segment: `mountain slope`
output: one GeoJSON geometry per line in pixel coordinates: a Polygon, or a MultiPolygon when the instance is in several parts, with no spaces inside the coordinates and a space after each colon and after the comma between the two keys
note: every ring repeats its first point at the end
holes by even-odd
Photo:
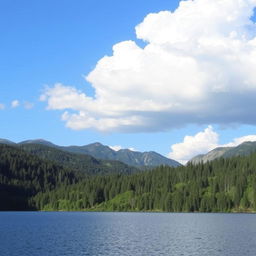
{"type": "Polygon", "coordinates": [[[249,141],[241,144],[236,147],[231,148],[223,154],[223,157],[229,157],[240,156],[244,156],[249,155],[255,152],[256,152],[256,142],[249,142],[249,141]]]}
{"type": "Polygon", "coordinates": [[[176,168],[162,166],[157,168],[153,171],[146,171],[136,175],[91,176],[79,183],[52,191],[49,193],[44,193],[34,198],[35,204],[39,209],[46,210],[70,210],[77,211],[81,210],[104,211],[153,211],[188,212],[256,212],[256,153],[248,156],[236,157],[225,159],[221,158],[202,165],[189,165],[176,168]]]}
{"type": "Polygon", "coordinates": [[[89,155],[81,154],[70,153],[57,148],[50,147],[43,144],[34,144],[27,143],[19,145],[21,149],[39,157],[42,159],[50,160],[71,170],[78,171],[88,174],[101,174],[120,173],[127,174],[138,171],[136,168],[127,165],[123,163],[118,161],[104,160],[95,159],[95,158],[89,155]]]}
{"type": "Polygon", "coordinates": [[[113,150],[109,147],[97,142],[97,143],[90,144],[85,146],[78,146],[62,147],[62,149],[71,152],[75,153],[88,154],[96,158],[114,160],[120,161],[132,166],[141,167],[145,166],[148,167],[152,167],[162,165],[166,165],[174,167],[180,166],[181,164],[174,160],[165,157],[157,153],[152,151],[148,152],[142,152],[132,151],[128,149],[122,149],[117,151],[113,150]]]}
{"type": "Polygon", "coordinates": [[[43,160],[36,156],[30,154],[16,147],[1,144],[0,149],[0,210],[28,210],[35,209],[30,199],[39,192],[45,192],[53,190],[60,186],[67,186],[75,183],[84,176],[80,173],[68,170],[62,166],[54,164],[55,163],[45,160],[43,160]]]}
{"type": "Polygon", "coordinates": [[[201,162],[206,163],[207,161],[211,161],[218,158],[223,157],[224,154],[229,150],[230,150],[230,147],[221,147],[214,149],[209,152],[206,154],[197,155],[188,162],[192,162],[193,164],[197,164],[201,162]]]}
{"type": "Polygon", "coordinates": [[[207,161],[211,161],[221,157],[226,158],[228,158],[238,156],[244,156],[249,155],[255,152],[256,152],[256,142],[245,142],[235,147],[221,147],[214,149],[206,154],[204,154],[196,156],[189,161],[190,162],[194,164],[197,164],[201,162],[206,163],[207,161]]]}
{"type": "Polygon", "coordinates": [[[0,144],[13,145],[17,144],[11,141],[6,139],[1,139],[0,137],[0,144]]]}
{"type": "Polygon", "coordinates": [[[132,151],[128,149],[123,149],[116,151],[107,146],[103,145],[98,142],[83,146],[59,146],[52,143],[48,141],[40,139],[35,140],[28,140],[21,142],[17,144],[6,140],[0,140],[0,144],[15,144],[21,146],[28,145],[33,144],[31,145],[36,145],[47,146],[52,148],[57,149],[71,153],[89,155],[95,158],[104,160],[108,160],[119,161],[131,166],[138,167],[155,167],[161,165],[167,165],[172,167],[176,167],[182,165],[176,161],[163,156],[153,151],[145,152],[132,151]]]}
{"type": "Polygon", "coordinates": [[[35,140],[29,140],[23,141],[17,144],[20,144],[18,145],[31,144],[35,144],[47,146],[52,147],[58,148],[59,147],[51,142],[41,139],[37,139],[35,140]]]}

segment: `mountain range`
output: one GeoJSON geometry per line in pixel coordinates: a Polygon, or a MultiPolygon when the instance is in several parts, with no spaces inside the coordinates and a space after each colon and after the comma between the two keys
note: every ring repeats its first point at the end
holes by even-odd
{"type": "Polygon", "coordinates": [[[161,165],[165,165],[175,167],[182,165],[180,163],[174,160],[165,157],[153,151],[146,152],[142,152],[134,151],[127,149],[121,149],[117,151],[114,150],[109,147],[98,142],[87,145],[81,146],[62,146],[56,145],[48,141],[40,139],[34,140],[29,140],[23,141],[19,143],[15,143],[9,140],[1,139],[0,140],[1,145],[2,144],[14,145],[21,146],[25,151],[27,147],[26,145],[39,145],[60,150],[66,152],[83,155],[88,155],[97,159],[118,161],[126,164],[132,166],[140,168],[148,168],[155,167],[161,165]]]}
{"type": "MultiPolygon", "coordinates": [[[[153,151],[143,152],[133,151],[129,149],[121,149],[116,151],[109,147],[98,142],[82,146],[60,146],[48,141],[42,139],[28,140],[16,143],[6,139],[0,139],[0,144],[5,144],[13,146],[18,146],[27,151],[47,160],[52,160],[60,164],[64,164],[75,169],[97,169],[99,173],[107,173],[109,168],[114,168],[115,172],[119,169],[125,173],[130,173],[136,171],[131,167],[146,169],[162,165],[168,165],[166,166],[176,167],[181,165],[179,162],[165,157],[153,151]]],[[[205,163],[222,157],[227,158],[238,156],[245,156],[250,154],[256,152],[256,142],[244,142],[237,146],[231,147],[218,147],[205,154],[198,155],[192,158],[188,163],[198,164],[199,162],[205,163]]]]}
{"type": "Polygon", "coordinates": [[[189,162],[195,164],[197,164],[201,162],[204,163],[223,157],[224,158],[229,158],[239,156],[244,156],[249,155],[255,152],[256,152],[256,142],[252,142],[248,141],[249,142],[244,142],[241,144],[237,146],[233,147],[219,147],[212,150],[206,154],[204,154],[198,155],[192,158],[189,162]]]}

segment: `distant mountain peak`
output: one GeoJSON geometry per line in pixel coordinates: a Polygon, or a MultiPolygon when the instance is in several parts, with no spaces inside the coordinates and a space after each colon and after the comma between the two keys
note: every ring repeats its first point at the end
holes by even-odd
{"type": "Polygon", "coordinates": [[[88,145],[87,146],[91,145],[89,146],[98,146],[96,147],[105,146],[99,142],[94,142],[96,143],[92,143],[88,145]]]}
{"type": "Polygon", "coordinates": [[[32,140],[26,140],[19,143],[19,144],[23,145],[21,144],[38,144],[43,145],[52,146],[56,147],[56,145],[49,141],[42,139],[34,139],[32,140]]]}

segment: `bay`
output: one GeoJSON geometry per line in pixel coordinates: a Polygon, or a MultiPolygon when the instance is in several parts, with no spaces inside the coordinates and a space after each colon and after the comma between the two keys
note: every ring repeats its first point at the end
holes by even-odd
{"type": "Polygon", "coordinates": [[[147,256],[154,255],[217,256],[239,256],[243,255],[250,256],[256,256],[256,214],[214,214],[192,213],[111,213],[89,212],[0,212],[0,255],[11,256],[47,256],[68,255],[81,256],[85,255],[96,256],[102,255],[106,256],[121,255],[143,255],[147,256]]]}

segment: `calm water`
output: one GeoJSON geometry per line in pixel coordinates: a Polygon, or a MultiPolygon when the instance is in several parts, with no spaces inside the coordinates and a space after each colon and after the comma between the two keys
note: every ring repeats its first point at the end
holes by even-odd
{"type": "Polygon", "coordinates": [[[171,255],[226,256],[256,256],[256,215],[244,214],[180,214],[158,213],[78,213],[62,212],[58,213],[24,212],[0,212],[0,255],[7,256],[33,256],[72,255],[77,256],[88,255],[103,256],[114,255],[143,255],[147,256],[154,255],[171,255]]]}

